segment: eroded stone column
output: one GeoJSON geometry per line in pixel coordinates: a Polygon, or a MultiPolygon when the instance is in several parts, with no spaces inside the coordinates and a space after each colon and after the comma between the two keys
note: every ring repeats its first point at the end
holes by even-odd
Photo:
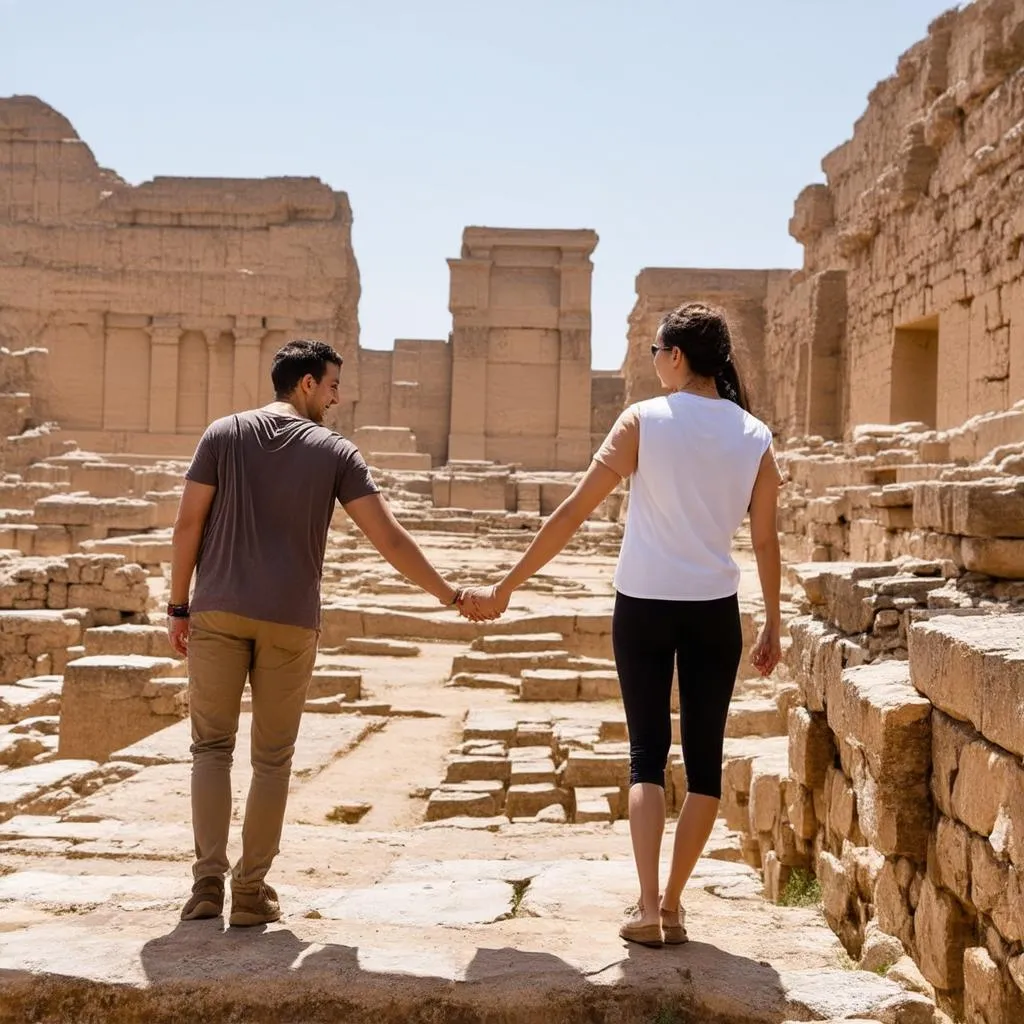
{"type": "Polygon", "coordinates": [[[487,458],[486,445],[486,428],[487,358],[490,328],[477,326],[458,329],[453,334],[451,429],[449,437],[449,460],[483,460],[487,458]]]}
{"type": "Polygon", "coordinates": [[[150,433],[175,433],[177,426],[178,367],[181,325],[175,320],[154,317],[150,331],[151,352],[150,357],[149,403],[149,423],[148,428],[150,433]]]}

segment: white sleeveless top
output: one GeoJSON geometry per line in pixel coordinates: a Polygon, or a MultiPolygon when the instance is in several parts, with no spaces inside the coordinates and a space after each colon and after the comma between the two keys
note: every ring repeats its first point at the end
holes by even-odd
{"type": "Polygon", "coordinates": [[[710,399],[682,391],[638,403],[633,407],[639,419],[639,445],[636,471],[631,480],[626,526],[614,580],[615,588],[626,596],[651,599],[682,600],[713,600],[731,596],[738,591],[740,573],[731,553],[733,537],[746,516],[762,458],[773,440],[769,427],[731,401],[710,399]]]}

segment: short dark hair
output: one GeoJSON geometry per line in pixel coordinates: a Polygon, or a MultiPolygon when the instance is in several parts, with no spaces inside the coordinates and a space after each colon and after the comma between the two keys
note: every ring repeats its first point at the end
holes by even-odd
{"type": "Polygon", "coordinates": [[[305,376],[311,374],[319,384],[325,374],[328,363],[332,363],[340,368],[343,362],[341,355],[326,343],[318,340],[298,339],[288,343],[275,354],[271,369],[271,377],[275,395],[279,399],[284,398],[291,394],[305,376]]]}
{"type": "Polygon", "coordinates": [[[736,364],[730,330],[724,312],[700,302],[688,302],[667,313],[662,320],[660,337],[662,346],[680,348],[692,372],[700,376],[714,378],[720,396],[731,400],[749,411],[748,396],[736,364]]]}

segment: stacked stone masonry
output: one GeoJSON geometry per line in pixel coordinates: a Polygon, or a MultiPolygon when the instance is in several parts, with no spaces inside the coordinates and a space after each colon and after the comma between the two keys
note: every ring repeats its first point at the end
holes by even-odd
{"type": "Polygon", "coordinates": [[[956,1019],[1001,1024],[1024,1020],[1024,862],[1019,839],[1024,832],[1024,617],[963,576],[944,580],[942,564],[798,565],[791,570],[804,591],[807,615],[791,620],[790,670],[799,693],[788,713],[788,738],[743,752],[726,752],[724,808],[728,825],[741,831],[746,860],[763,871],[767,894],[778,900],[795,872],[810,870],[818,879],[825,916],[851,955],[872,970],[896,969],[904,954],[911,956],[939,1005],[956,1019]]]}

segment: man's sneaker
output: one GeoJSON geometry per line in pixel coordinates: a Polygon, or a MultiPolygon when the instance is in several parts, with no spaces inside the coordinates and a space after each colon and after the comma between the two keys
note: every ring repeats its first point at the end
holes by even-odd
{"type": "Polygon", "coordinates": [[[269,923],[279,920],[281,913],[277,894],[271,886],[264,882],[260,882],[258,890],[251,892],[232,889],[232,904],[229,922],[232,927],[249,927],[269,923]]]}
{"type": "Polygon", "coordinates": [[[220,916],[223,910],[224,892],[224,883],[223,878],[215,876],[210,876],[199,879],[194,883],[191,896],[181,911],[181,921],[212,918],[220,916]]]}

